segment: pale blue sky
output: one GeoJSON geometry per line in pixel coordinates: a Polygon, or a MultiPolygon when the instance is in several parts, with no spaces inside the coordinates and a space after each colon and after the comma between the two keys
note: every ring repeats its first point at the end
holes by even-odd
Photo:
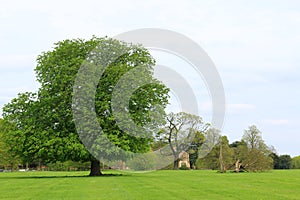
{"type": "MultiPolygon", "coordinates": [[[[263,137],[267,144],[275,146],[279,154],[300,155],[300,140],[299,129],[300,120],[299,111],[300,93],[298,88],[300,84],[300,24],[300,1],[259,0],[247,1],[239,0],[219,1],[215,0],[209,1],[204,0],[184,1],[169,0],[165,1],[99,1],[95,0],[79,1],[20,1],[12,0],[1,3],[0,12],[0,108],[20,92],[37,90],[38,85],[35,81],[34,69],[36,56],[43,51],[50,50],[55,42],[69,38],[89,38],[93,35],[102,36],[113,36],[122,32],[140,28],[158,28],[169,29],[184,34],[202,46],[214,62],[222,78],[225,90],[227,106],[226,117],[223,132],[229,136],[230,141],[239,140],[247,127],[255,123],[262,132],[263,137]]],[[[204,97],[198,101],[204,117],[208,119],[211,105],[204,91],[204,97]]]]}

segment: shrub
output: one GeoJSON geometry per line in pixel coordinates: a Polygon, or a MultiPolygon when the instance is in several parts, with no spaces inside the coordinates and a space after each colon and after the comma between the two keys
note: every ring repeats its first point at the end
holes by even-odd
{"type": "Polygon", "coordinates": [[[189,169],[186,165],[185,163],[182,163],[181,167],[178,169],[183,170],[189,170],[189,169]]]}

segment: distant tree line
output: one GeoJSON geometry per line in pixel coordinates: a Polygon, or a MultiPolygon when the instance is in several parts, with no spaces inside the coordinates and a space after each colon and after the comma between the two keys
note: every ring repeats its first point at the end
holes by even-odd
{"type": "Polygon", "coordinates": [[[262,137],[261,131],[254,125],[245,130],[241,140],[229,143],[227,136],[221,136],[220,131],[213,128],[207,123],[204,123],[201,117],[181,112],[176,114],[172,113],[167,116],[167,122],[165,127],[157,136],[153,146],[157,149],[158,147],[169,143],[174,157],[174,163],[167,168],[170,169],[178,169],[180,159],[178,156],[181,151],[187,151],[189,154],[190,169],[207,169],[218,170],[222,172],[229,170],[237,172],[244,171],[263,171],[273,169],[295,169],[299,168],[300,161],[299,157],[292,158],[288,155],[277,155],[273,146],[267,146],[262,137]],[[206,149],[204,145],[207,145],[207,137],[213,148],[211,149],[206,149]],[[203,151],[210,151],[207,155],[203,156],[203,151]]]}

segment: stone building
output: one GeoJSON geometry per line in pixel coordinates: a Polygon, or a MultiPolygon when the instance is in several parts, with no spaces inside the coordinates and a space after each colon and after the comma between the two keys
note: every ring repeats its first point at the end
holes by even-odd
{"type": "Polygon", "coordinates": [[[179,161],[178,166],[179,168],[185,165],[187,168],[190,168],[189,154],[187,152],[183,151],[179,154],[179,161]]]}

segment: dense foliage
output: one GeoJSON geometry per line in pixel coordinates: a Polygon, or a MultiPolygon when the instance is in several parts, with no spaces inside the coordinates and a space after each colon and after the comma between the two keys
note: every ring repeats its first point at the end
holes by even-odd
{"type": "MultiPolygon", "coordinates": [[[[147,50],[141,46],[129,44],[108,38],[98,38],[94,37],[90,40],[66,40],[56,43],[53,50],[45,52],[38,56],[36,69],[37,79],[41,86],[37,93],[23,93],[4,106],[3,113],[5,128],[5,140],[11,152],[21,158],[23,162],[31,162],[40,161],[47,163],[70,160],[77,161],[92,160],[92,167],[98,168],[92,172],[99,176],[99,155],[107,155],[115,158],[123,157],[127,155],[120,155],[120,152],[143,152],[149,150],[149,143],[153,137],[134,137],[119,127],[113,114],[111,104],[112,94],[120,78],[125,74],[138,67],[145,74],[137,80],[142,78],[149,79],[148,84],[140,86],[130,97],[129,102],[121,109],[130,111],[130,116],[139,127],[153,120],[152,111],[158,112],[155,108],[159,107],[159,114],[164,114],[164,108],[168,102],[168,89],[152,77],[155,62],[147,50]],[[74,89],[76,77],[79,70],[83,70],[90,76],[86,76],[85,83],[96,78],[89,72],[91,64],[97,70],[103,70],[102,78],[97,79],[95,96],[88,100],[84,94],[78,100],[95,102],[93,110],[88,110],[97,114],[98,122],[102,128],[104,134],[116,148],[112,149],[96,144],[89,146],[92,153],[88,152],[77,134],[72,111],[76,110],[78,106],[72,98],[76,89],[81,88],[81,92],[91,92],[83,83],[74,89]]],[[[101,134],[89,128],[85,134],[93,133],[88,137],[93,143],[101,134]]],[[[132,83],[137,79],[131,77],[132,83]]]]}

